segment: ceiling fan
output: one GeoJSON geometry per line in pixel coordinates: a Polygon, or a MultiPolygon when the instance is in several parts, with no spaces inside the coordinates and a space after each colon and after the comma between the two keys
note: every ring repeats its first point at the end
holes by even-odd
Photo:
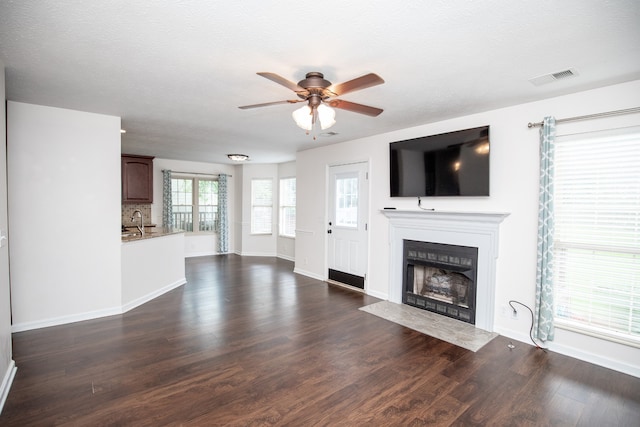
{"type": "Polygon", "coordinates": [[[326,129],[335,124],[335,112],[331,107],[363,114],[374,117],[382,113],[382,109],[339,99],[332,99],[344,94],[384,83],[383,79],[376,74],[370,73],[340,84],[333,84],[324,78],[323,74],[319,72],[310,72],[306,74],[305,78],[296,84],[274,73],[264,72],[258,72],[257,74],[281,85],[295,92],[299,99],[294,99],[242,106],[238,108],[243,109],[248,109],[283,104],[292,104],[302,102],[308,103],[303,107],[294,111],[292,115],[298,126],[307,130],[307,134],[312,130],[315,123],[319,121],[322,130],[326,129]]]}

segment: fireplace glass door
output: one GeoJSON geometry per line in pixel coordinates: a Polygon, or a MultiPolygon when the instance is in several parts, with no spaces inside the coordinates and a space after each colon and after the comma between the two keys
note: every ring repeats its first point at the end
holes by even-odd
{"type": "Polygon", "coordinates": [[[469,323],[475,324],[475,304],[477,261],[477,248],[418,241],[404,240],[404,256],[403,303],[450,317],[469,323]]]}

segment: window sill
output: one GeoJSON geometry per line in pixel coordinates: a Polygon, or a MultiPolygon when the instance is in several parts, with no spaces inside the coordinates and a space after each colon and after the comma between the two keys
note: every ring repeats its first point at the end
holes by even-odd
{"type": "Polygon", "coordinates": [[[636,338],[626,335],[609,331],[601,330],[596,328],[586,327],[569,321],[556,319],[554,326],[557,328],[577,333],[612,342],[637,348],[640,348],[640,338],[636,338]]]}

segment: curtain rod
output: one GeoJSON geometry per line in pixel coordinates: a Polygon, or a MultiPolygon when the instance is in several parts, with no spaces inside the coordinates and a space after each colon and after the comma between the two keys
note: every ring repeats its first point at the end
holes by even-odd
{"type": "MultiPolygon", "coordinates": [[[[633,108],[625,109],[587,115],[561,119],[557,119],[556,123],[575,121],[590,119],[612,116],[627,114],[636,113],[640,113],[640,107],[635,107],[633,108]]],[[[528,122],[528,128],[537,127],[543,126],[543,122],[538,122],[534,123],[528,122]]]]}
{"type": "MultiPolygon", "coordinates": [[[[193,172],[186,172],[170,170],[173,173],[177,174],[194,175],[210,176],[214,177],[218,177],[221,175],[219,174],[212,174],[193,172]]],[[[232,175],[228,174],[227,175],[228,177],[232,177],[232,175]]],[[[164,169],[163,172],[165,171],[164,169]]]]}

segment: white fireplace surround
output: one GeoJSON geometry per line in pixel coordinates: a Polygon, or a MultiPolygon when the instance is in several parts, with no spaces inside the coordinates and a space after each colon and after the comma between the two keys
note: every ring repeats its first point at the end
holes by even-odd
{"type": "Polygon", "coordinates": [[[504,213],[465,212],[414,210],[385,210],[382,213],[389,218],[390,270],[388,300],[397,304],[402,304],[403,250],[403,240],[410,240],[473,247],[478,248],[478,260],[476,284],[476,327],[493,333],[495,306],[495,290],[496,262],[499,246],[499,225],[508,214],[504,213]]]}

